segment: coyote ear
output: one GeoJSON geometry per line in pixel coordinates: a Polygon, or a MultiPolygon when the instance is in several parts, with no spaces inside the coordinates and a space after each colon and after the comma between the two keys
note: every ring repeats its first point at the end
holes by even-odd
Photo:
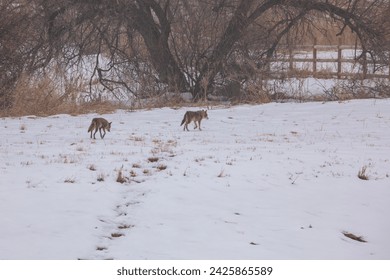
{"type": "Polygon", "coordinates": [[[110,126],[112,123],[113,122],[109,122],[110,126]]]}

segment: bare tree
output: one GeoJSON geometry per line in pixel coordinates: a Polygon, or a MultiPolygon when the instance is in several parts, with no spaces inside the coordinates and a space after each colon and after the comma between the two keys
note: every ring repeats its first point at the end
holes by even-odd
{"type": "MultiPolygon", "coordinates": [[[[161,88],[165,90],[177,92],[190,91],[195,100],[207,98],[208,94],[220,86],[228,83],[232,76],[238,83],[253,78],[253,74],[265,67],[281,43],[293,43],[299,36],[304,36],[303,30],[309,26],[315,28],[317,19],[321,18],[322,23],[327,21],[338,24],[337,35],[341,36],[347,30],[355,33],[363,49],[363,54],[369,53],[373,58],[382,59],[387,57],[390,30],[388,1],[382,0],[207,0],[200,1],[182,0],[42,0],[22,1],[2,1],[1,13],[6,15],[0,22],[0,51],[7,55],[2,67],[8,67],[5,62],[18,64],[4,48],[8,43],[25,46],[20,53],[20,59],[24,61],[24,66],[12,73],[18,73],[27,68],[34,69],[48,66],[53,60],[65,65],[80,63],[87,56],[95,56],[94,65],[90,80],[96,79],[108,90],[114,92],[115,88],[121,88],[135,95],[139,93],[140,88],[134,85],[142,83],[150,88],[161,88]],[[16,26],[17,17],[6,17],[11,8],[26,25],[30,20],[35,31],[26,32],[19,36],[11,38],[18,30],[9,26],[16,26]],[[15,38],[27,43],[21,44],[15,38]]],[[[11,79],[1,77],[1,82],[11,79]]]]}
{"type": "Polygon", "coordinates": [[[28,50],[27,32],[30,30],[28,21],[26,20],[28,16],[28,10],[23,2],[24,1],[8,1],[1,1],[0,4],[0,109],[8,108],[11,104],[11,93],[17,80],[23,72],[26,66],[25,55],[28,50]]]}

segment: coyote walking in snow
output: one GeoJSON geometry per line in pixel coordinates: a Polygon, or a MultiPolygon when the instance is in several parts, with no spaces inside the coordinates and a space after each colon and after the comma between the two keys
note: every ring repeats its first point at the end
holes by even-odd
{"type": "Polygon", "coordinates": [[[98,130],[102,139],[103,139],[106,133],[106,130],[110,132],[112,122],[108,122],[106,119],[102,118],[93,118],[91,123],[88,129],[88,132],[92,133],[91,134],[90,138],[92,138],[92,134],[93,130],[95,130],[93,136],[94,139],[96,139],[95,136],[98,130]],[[104,133],[102,136],[102,129],[104,133]]]}
{"type": "Polygon", "coordinates": [[[200,131],[201,129],[201,125],[200,127],[201,121],[203,118],[208,119],[208,117],[207,110],[203,110],[199,111],[187,111],[184,116],[182,121],[181,124],[182,126],[184,123],[184,127],[183,130],[185,130],[189,131],[188,126],[188,124],[194,121],[195,125],[194,129],[199,128],[200,131]]]}

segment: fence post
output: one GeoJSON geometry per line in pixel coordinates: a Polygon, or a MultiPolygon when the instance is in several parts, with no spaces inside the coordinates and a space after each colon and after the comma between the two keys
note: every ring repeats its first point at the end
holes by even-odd
{"type": "Polygon", "coordinates": [[[342,68],[342,54],[341,41],[341,37],[339,37],[338,41],[338,45],[337,52],[338,50],[337,67],[337,78],[339,79],[341,78],[342,68]]]}
{"type": "MultiPolygon", "coordinates": [[[[389,55],[389,80],[390,78],[390,53],[389,55]]],[[[389,4],[390,6],[390,1],[389,4]]]]}
{"type": "Polygon", "coordinates": [[[289,70],[291,74],[294,68],[293,64],[294,60],[294,56],[293,51],[291,46],[289,46],[289,70]]]}
{"type": "Polygon", "coordinates": [[[363,79],[366,79],[367,75],[367,55],[368,54],[364,53],[363,58],[363,66],[362,64],[363,68],[363,79]]]}
{"type": "Polygon", "coordinates": [[[317,40],[315,39],[314,38],[313,51],[312,57],[313,61],[312,69],[313,73],[313,77],[316,77],[317,67],[317,40]]]}

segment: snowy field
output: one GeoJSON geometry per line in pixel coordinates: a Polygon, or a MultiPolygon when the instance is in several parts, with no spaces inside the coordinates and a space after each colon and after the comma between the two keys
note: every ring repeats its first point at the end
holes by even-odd
{"type": "Polygon", "coordinates": [[[0,118],[0,259],[390,259],[390,100],[358,100],[340,103],[272,103],[264,105],[208,108],[209,119],[202,122],[203,131],[193,130],[185,133],[179,125],[187,108],[174,109],[168,108],[132,112],[121,111],[103,116],[113,122],[111,131],[103,139],[90,140],[87,129],[94,115],[8,118],[0,118]],[[358,172],[365,168],[366,180],[358,179],[358,172]],[[361,238],[363,242],[348,238],[348,234],[361,238]]]}

